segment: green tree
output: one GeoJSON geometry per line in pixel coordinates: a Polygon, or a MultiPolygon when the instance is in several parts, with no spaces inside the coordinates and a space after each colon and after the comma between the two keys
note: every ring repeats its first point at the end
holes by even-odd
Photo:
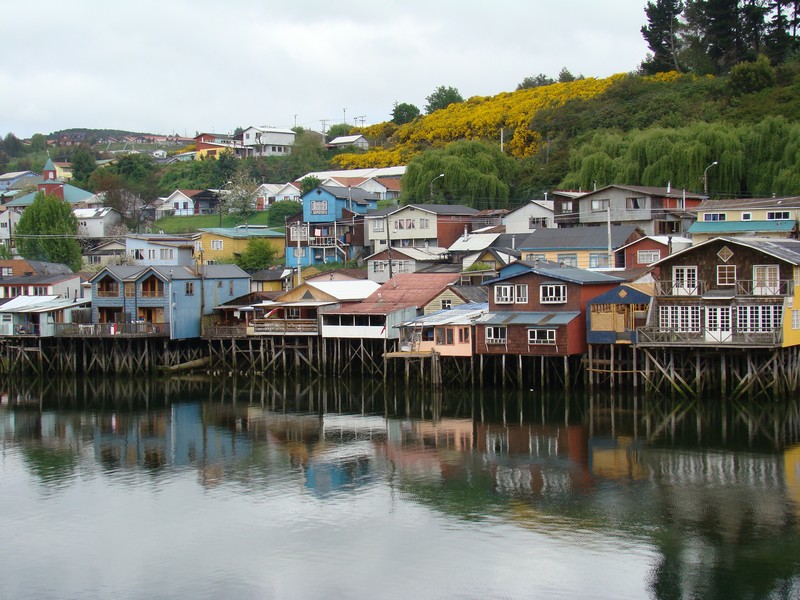
{"type": "Polygon", "coordinates": [[[760,55],[756,61],[752,62],[743,62],[736,65],[732,68],[729,81],[730,90],[733,95],[739,95],[756,92],[774,85],[775,81],[775,73],[769,62],[768,58],[764,55],[760,55]]]}
{"type": "Polygon", "coordinates": [[[319,186],[322,182],[320,179],[314,176],[307,176],[300,181],[302,194],[305,194],[319,186]]]}
{"type": "Polygon", "coordinates": [[[284,226],[286,222],[286,218],[303,212],[303,207],[301,202],[290,200],[284,200],[273,203],[269,208],[267,216],[267,222],[269,226],[274,227],[284,226]]]}
{"type": "Polygon", "coordinates": [[[251,272],[266,268],[273,265],[277,254],[275,249],[267,238],[251,238],[248,242],[243,252],[236,258],[235,263],[244,270],[251,272]]]}
{"type": "Polygon", "coordinates": [[[213,172],[214,183],[213,187],[218,188],[226,187],[227,183],[234,179],[239,166],[238,160],[232,151],[226,149],[219,153],[218,157],[212,164],[214,165],[213,172]]]}
{"type": "Polygon", "coordinates": [[[395,103],[392,112],[392,122],[398,125],[402,125],[411,122],[420,115],[420,109],[413,104],[405,103],[395,103]]]}
{"type": "Polygon", "coordinates": [[[77,186],[83,186],[87,185],[90,177],[97,167],[95,155],[87,145],[79,145],[73,152],[71,156],[72,172],[73,178],[77,186]]]}
{"type": "Polygon", "coordinates": [[[227,214],[233,214],[245,222],[254,214],[256,209],[255,204],[258,187],[257,183],[245,175],[241,174],[236,174],[229,187],[227,192],[223,198],[223,211],[227,214]]]}
{"type": "Polygon", "coordinates": [[[326,133],[326,137],[328,141],[338,137],[350,135],[353,128],[352,126],[346,123],[341,123],[337,124],[332,124],[326,133]]]}
{"type": "Polygon", "coordinates": [[[524,78],[522,82],[518,84],[516,89],[517,91],[550,85],[556,82],[555,80],[548,76],[542,73],[535,76],[531,76],[524,78]]]}
{"type": "Polygon", "coordinates": [[[683,3],[679,0],[657,0],[653,2],[648,2],[644,10],[648,20],[648,25],[642,27],[641,32],[652,53],[642,64],[642,70],[649,74],[673,70],[680,71],[678,57],[680,49],[679,26],[679,17],[683,10],[683,3]]]}
{"type": "Polygon", "coordinates": [[[443,148],[429,150],[411,160],[402,179],[403,190],[401,200],[403,204],[434,202],[439,203],[462,204],[480,209],[495,208],[504,208],[508,206],[511,190],[511,184],[516,174],[516,162],[501,152],[498,146],[478,141],[457,141],[443,148]]]}
{"type": "Polygon", "coordinates": [[[1,149],[11,158],[17,157],[23,154],[24,147],[22,143],[13,133],[9,132],[3,140],[1,149]]]}
{"type": "Polygon", "coordinates": [[[559,83],[566,83],[574,81],[577,79],[583,79],[582,74],[577,77],[572,74],[566,67],[562,67],[562,68],[558,75],[558,79],[557,79],[559,83]]]}
{"type": "Polygon", "coordinates": [[[18,251],[24,258],[65,264],[75,271],[79,270],[81,265],[81,249],[76,237],[78,230],[78,222],[68,203],[57,197],[38,192],[31,206],[26,208],[21,217],[15,233],[18,251]]]}
{"type": "Polygon", "coordinates": [[[425,108],[427,115],[439,110],[445,108],[451,104],[464,102],[464,99],[456,88],[442,85],[436,88],[426,99],[427,103],[425,108]]]}
{"type": "Polygon", "coordinates": [[[123,156],[115,163],[107,167],[112,172],[121,176],[127,189],[147,201],[155,199],[159,194],[157,167],[152,158],[146,154],[128,154],[123,156]]]}
{"type": "Polygon", "coordinates": [[[47,148],[47,140],[45,136],[41,133],[37,133],[31,136],[31,150],[34,152],[44,152],[47,148]]]}

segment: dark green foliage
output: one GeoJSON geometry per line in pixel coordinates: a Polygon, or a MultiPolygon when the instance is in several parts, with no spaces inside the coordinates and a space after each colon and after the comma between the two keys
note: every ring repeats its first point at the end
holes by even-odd
{"type": "Polygon", "coordinates": [[[323,182],[318,178],[313,176],[309,176],[304,178],[300,181],[302,194],[305,194],[319,186],[323,182]]]}
{"type": "Polygon", "coordinates": [[[550,85],[556,82],[555,80],[548,76],[542,73],[535,76],[531,76],[524,78],[522,82],[517,85],[516,90],[530,89],[550,85]]]}
{"type": "Polygon", "coordinates": [[[426,151],[411,161],[402,180],[402,203],[438,203],[461,204],[479,209],[507,207],[511,196],[511,184],[516,175],[517,163],[502,153],[498,146],[476,141],[457,141],[441,149],[426,151]]]}
{"type": "Polygon", "coordinates": [[[267,218],[268,224],[272,227],[279,227],[284,226],[286,222],[286,218],[303,212],[303,207],[301,202],[285,200],[283,201],[276,202],[269,207],[267,218]]]}
{"type": "Polygon", "coordinates": [[[94,154],[88,146],[84,145],[79,145],[72,153],[71,158],[73,183],[79,187],[87,186],[91,174],[96,170],[96,159],[94,154]]]}
{"type": "Polygon", "coordinates": [[[456,88],[449,86],[438,86],[426,99],[427,103],[425,109],[426,113],[429,114],[437,110],[445,108],[451,104],[464,102],[464,99],[456,88]]]}
{"type": "Polygon", "coordinates": [[[420,110],[415,105],[407,103],[395,103],[392,112],[392,122],[398,125],[402,125],[411,122],[420,115],[420,110]]]}
{"type": "Polygon", "coordinates": [[[68,203],[54,196],[47,196],[42,192],[38,192],[34,201],[23,213],[16,230],[17,247],[21,256],[28,259],[62,263],[68,266],[74,271],[79,271],[81,264],[81,249],[76,237],[78,230],[77,220],[68,203]]]}
{"type": "Polygon", "coordinates": [[[683,3],[679,0],[657,0],[653,2],[648,2],[645,8],[645,13],[648,20],[648,25],[641,28],[641,33],[647,42],[652,54],[642,64],[642,70],[649,74],[674,70],[679,71],[678,56],[681,44],[678,33],[679,23],[678,18],[683,9],[683,3]]]}
{"type": "Polygon", "coordinates": [[[333,124],[326,133],[327,140],[329,141],[337,137],[345,136],[350,135],[353,128],[352,126],[346,123],[341,123],[337,124],[333,124]]]}
{"type": "Polygon", "coordinates": [[[761,55],[755,62],[743,62],[736,65],[732,68],[730,76],[729,83],[732,95],[736,96],[756,92],[774,85],[776,79],[774,70],[769,63],[769,61],[765,55],[761,55]]]}
{"type": "Polygon", "coordinates": [[[276,255],[276,251],[268,239],[262,238],[252,238],[248,242],[244,251],[236,258],[235,263],[244,270],[251,272],[266,268],[273,265],[276,255]]]}

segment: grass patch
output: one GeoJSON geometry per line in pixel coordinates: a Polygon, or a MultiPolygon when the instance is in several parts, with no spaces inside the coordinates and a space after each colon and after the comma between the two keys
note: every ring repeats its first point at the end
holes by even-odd
{"type": "MultiPolygon", "coordinates": [[[[169,234],[192,233],[196,232],[200,228],[216,228],[220,227],[220,218],[218,214],[212,215],[172,216],[163,218],[158,220],[153,223],[153,231],[158,232],[162,231],[169,234]]],[[[227,228],[245,224],[245,220],[235,215],[226,215],[222,217],[222,227],[227,228]]],[[[251,216],[246,222],[250,225],[268,225],[267,219],[268,215],[266,211],[251,216]]]]}

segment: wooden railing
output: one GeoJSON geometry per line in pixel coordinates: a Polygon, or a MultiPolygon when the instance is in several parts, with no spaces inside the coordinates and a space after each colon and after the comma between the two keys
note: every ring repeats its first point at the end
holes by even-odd
{"type": "Polygon", "coordinates": [[[783,280],[770,282],[754,280],[736,280],[735,285],[712,285],[712,282],[700,280],[690,285],[685,283],[666,280],[655,282],[655,290],[656,296],[701,296],[713,291],[723,292],[727,291],[739,296],[783,296],[794,295],[794,280],[783,280]]]}
{"type": "Polygon", "coordinates": [[[244,338],[247,334],[247,326],[243,325],[228,326],[212,325],[203,328],[202,338],[244,338]]]}
{"type": "Polygon", "coordinates": [[[83,324],[75,323],[66,323],[64,324],[56,324],[54,335],[58,337],[158,337],[170,336],[170,323],[90,323],[83,324]]]}
{"type": "Polygon", "coordinates": [[[285,320],[277,319],[265,319],[263,320],[257,320],[252,323],[253,330],[255,335],[284,334],[317,334],[319,331],[319,326],[316,319],[289,319],[285,320]]]}
{"type": "Polygon", "coordinates": [[[689,346],[706,345],[717,346],[722,345],[765,346],[772,347],[782,345],[782,330],[778,329],[769,332],[733,329],[729,332],[709,332],[704,327],[696,331],[675,331],[673,328],[647,327],[640,327],[636,331],[638,345],[650,345],[689,346]]]}

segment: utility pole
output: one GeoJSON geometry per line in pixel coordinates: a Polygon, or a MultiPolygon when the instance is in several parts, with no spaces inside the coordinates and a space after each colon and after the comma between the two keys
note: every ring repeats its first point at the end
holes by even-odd
{"type": "Polygon", "coordinates": [[[343,123],[346,123],[346,108],[343,108],[343,123]]]}

